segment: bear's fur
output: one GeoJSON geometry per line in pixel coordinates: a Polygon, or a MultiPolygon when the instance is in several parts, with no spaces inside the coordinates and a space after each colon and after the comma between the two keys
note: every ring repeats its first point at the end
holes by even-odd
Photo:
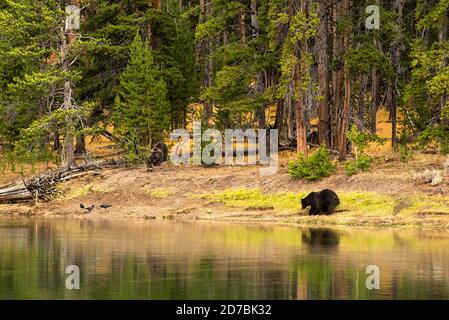
{"type": "Polygon", "coordinates": [[[158,142],[154,147],[151,152],[148,160],[147,161],[147,167],[148,171],[152,171],[151,170],[154,166],[158,166],[162,164],[162,162],[163,162],[167,161],[168,155],[168,148],[166,144],[162,142],[158,142]]]}
{"type": "Polygon", "coordinates": [[[334,213],[336,208],[340,203],[338,196],[334,191],[327,189],[320,192],[314,192],[310,193],[307,197],[301,200],[303,209],[310,207],[309,215],[314,215],[323,214],[330,215],[334,213]]]}

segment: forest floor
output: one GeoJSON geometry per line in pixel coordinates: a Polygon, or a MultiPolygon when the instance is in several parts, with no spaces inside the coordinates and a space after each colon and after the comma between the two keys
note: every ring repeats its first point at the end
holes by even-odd
{"type": "Polygon", "coordinates": [[[350,177],[346,176],[342,168],[333,176],[318,182],[309,182],[292,179],[287,172],[288,158],[282,157],[277,175],[261,176],[257,166],[235,167],[216,166],[212,167],[178,166],[166,163],[148,173],[143,166],[138,167],[110,169],[102,171],[100,175],[93,175],[60,184],[61,196],[49,203],[0,205],[0,215],[7,216],[61,217],[86,219],[129,218],[146,220],[165,219],[190,221],[199,220],[254,222],[397,227],[404,226],[449,228],[449,176],[437,188],[418,182],[414,177],[415,173],[432,168],[441,168],[446,158],[438,155],[418,154],[407,164],[403,164],[393,155],[389,158],[384,156],[377,158],[372,170],[350,177]],[[329,187],[340,195],[341,203],[336,214],[331,216],[308,216],[308,210],[301,210],[300,199],[309,192],[322,190],[329,187]],[[80,202],[88,206],[95,204],[96,208],[89,214],[79,208],[80,202]],[[98,208],[103,203],[113,205],[107,209],[98,208]]]}

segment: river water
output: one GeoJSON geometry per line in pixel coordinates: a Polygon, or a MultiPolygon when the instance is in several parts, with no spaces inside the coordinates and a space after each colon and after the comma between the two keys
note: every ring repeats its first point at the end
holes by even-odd
{"type": "Polygon", "coordinates": [[[230,223],[204,222],[187,223],[125,220],[110,221],[96,220],[34,219],[18,219],[0,218],[0,299],[449,299],[449,231],[392,230],[349,228],[305,228],[274,225],[254,225],[230,223]],[[80,290],[70,290],[66,288],[67,266],[77,266],[80,276],[80,290]],[[379,278],[379,289],[369,289],[366,284],[368,277],[371,284],[379,278]],[[380,273],[366,274],[367,266],[377,266],[380,273]]]}

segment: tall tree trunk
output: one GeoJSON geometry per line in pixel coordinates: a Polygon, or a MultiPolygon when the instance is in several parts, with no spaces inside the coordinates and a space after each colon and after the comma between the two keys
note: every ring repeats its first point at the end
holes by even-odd
{"type": "Polygon", "coordinates": [[[379,73],[376,68],[375,70],[373,67],[372,74],[372,92],[371,115],[371,133],[376,135],[377,131],[377,113],[379,109],[380,105],[380,77],[379,73]]]}
{"type": "Polygon", "coordinates": [[[300,81],[301,83],[301,66],[297,65],[295,69],[294,76],[295,89],[296,93],[295,104],[296,131],[297,147],[297,153],[302,155],[306,158],[308,157],[306,127],[304,113],[304,94],[299,92],[301,89],[300,81]]]}
{"type": "Polygon", "coordinates": [[[447,13],[443,16],[442,26],[439,32],[438,37],[439,43],[441,43],[445,42],[448,38],[448,33],[449,19],[448,14],[449,16],[449,12],[445,12],[447,13]]]}
{"type": "MultiPolygon", "coordinates": [[[[65,138],[63,162],[66,166],[70,167],[75,165],[75,152],[73,142],[75,129],[75,125],[73,120],[70,116],[66,116],[66,123],[65,138]]],[[[73,30],[64,30],[64,27],[61,27],[60,43],[60,53],[63,61],[61,67],[62,71],[67,72],[69,69],[68,53],[71,45],[75,42],[77,33],[73,30]]],[[[71,110],[77,108],[73,103],[73,85],[71,79],[66,79],[63,87],[64,97],[64,101],[62,105],[62,109],[67,110],[71,110]]],[[[79,6],[79,0],[70,0],[67,4],[79,6]]]]}
{"type": "Polygon", "coordinates": [[[61,147],[60,144],[60,137],[59,132],[57,127],[53,135],[53,150],[58,152],[59,153],[61,147]]]}
{"type": "Polygon", "coordinates": [[[246,44],[246,31],[245,18],[245,14],[243,11],[239,16],[239,28],[240,38],[240,42],[242,45],[246,44]]]}
{"type": "MultiPolygon", "coordinates": [[[[449,19],[449,11],[443,16],[442,26],[438,36],[439,43],[442,44],[447,41],[448,37],[449,19]]],[[[440,99],[440,115],[443,110],[443,109],[448,102],[449,101],[448,96],[449,95],[443,95],[440,99]]],[[[447,125],[449,125],[449,120],[447,119],[443,119],[443,123],[447,125]]],[[[448,65],[447,64],[447,61],[443,62],[444,66],[448,65]]]]}
{"type": "MultiPolygon", "coordinates": [[[[213,84],[213,61],[212,57],[213,47],[213,40],[209,37],[206,41],[205,55],[204,72],[205,80],[204,82],[205,88],[210,88],[213,84]]],[[[204,102],[204,121],[210,125],[212,120],[213,112],[213,106],[211,102],[204,102]]],[[[204,22],[211,16],[212,12],[212,1],[205,3],[205,9],[204,22]]]]}
{"type": "Polygon", "coordinates": [[[257,10],[257,0],[251,0],[250,6],[251,12],[251,24],[252,28],[251,30],[252,34],[252,38],[257,38],[259,35],[259,25],[257,15],[258,15],[257,10]]]}
{"type": "Polygon", "coordinates": [[[357,127],[359,131],[364,131],[365,129],[365,108],[366,96],[365,98],[368,82],[368,76],[364,75],[363,74],[360,78],[360,88],[358,106],[358,118],[357,127]]]}
{"type": "Polygon", "coordinates": [[[392,64],[395,70],[395,73],[393,83],[390,89],[391,91],[391,100],[390,113],[392,125],[392,148],[395,148],[397,141],[397,106],[398,86],[399,78],[402,73],[400,64],[402,43],[402,30],[404,2],[406,0],[395,0],[393,5],[395,10],[397,13],[397,18],[395,26],[395,36],[394,43],[392,47],[392,64]]]}
{"type": "Polygon", "coordinates": [[[76,136],[76,143],[75,154],[78,155],[84,155],[86,152],[85,140],[85,136],[84,134],[80,134],[76,136]]]}
{"type": "MultiPolygon", "coordinates": [[[[258,124],[258,127],[262,129],[266,127],[266,121],[265,110],[265,106],[261,106],[263,107],[257,108],[255,113],[258,124]]],[[[263,90],[258,91],[261,92],[263,92],[263,90]]]]}
{"type": "Polygon", "coordinates": [[[345,91],[343,107],[341,118],[341,123],[339,127],[339,141],[338,145],[339,149],[339,160],[345,160],[347,151],[347,137],[346,137],[349,125],[350,104],[351,98],[351,83],[348,72],[345,72],[345,82],[344,80],[345,87],[345,91]]]}
{"type": "MultiPolygon", "coordinates": [[[[307,101],[307,95],[311,92],[304,89],[304,75],[310,73],[307,58],[309,52],[307,39],[304,39],[298,43],[299,47],[300,63],[295,66],[294,74],[295,102],[296,131],[297,145],[297,150],[298,154],[303,154],[306,159],[308,157],[307,140],[305,113],[305,106],[307,101]]],[[[300,0],[300,9],[307,18],[309,17],[309,0],[300,0]]]]}
{"type": "Polygon", "coordinates": [[[338,128],[341,115],[342,103],[342,98],[343,79],[344,75],[342,69],[340,53],[344,46],[344,33],[337,28],[338,21],[341,15],[341,9],[339,3],[335,3],[333,7],[333,54],[333,60],[338,62],[335,68],[332,73],[332,85],[333,101],[331,113],[331,129],[332,133],[331,138],[331,146],[334,150],[338,150],[338,128]]]}
{"type": "Polygon", "coordinates": [[[284,101],[285,105],[284,109],[286,122],[287,139],[292,140],[296,138],[296,126],[295,113],[296,111],[293,105],[293,101],[294,91],[293,84],[290,84],[287,91],[286,97],[284,101]]]}
{"type": "MultiPolygon", "coordinates": [[[[281,132],[283,125],[284,104],[284,100],[282,99],[277,99],[276,102],[276,115],[275,119],[274,128],[279,130],[281,132]]],[[[280,134],[280,139],[282,138],[282,134],[280,134]]]]}
{"type": "MultiPolygon", "coordinates": [[[[203,41],[198,41],[200,42],[195,43],[195,65],[198,66],[200,65],[201,55],[201,54],[203,47],[203,41]]],[[[200,8],[199,15],[199,19],[198,23],[201,24],[205,22],[205,0],[200,0],[199,3],[199,10],[200,8]]]]}
{"type": "MultiPolygon", "coordinates": [[[[251,0],[250,4],[251,14],[251,35],[254,40],[259,36],[259,25],[257,15],[257,0],[251,0]]],[[[255,113],[258,123],[259,128],[266,128],[265,109],[264,105],[259,108],[257,108],[255,113]]],[[[262,72],[259,72],[256,76],[256,87],[255,89],[256,95],[260,95],[264,92],[264,88],[263,77],[262,72]]],[[[254,57],[256,60],[257,56],[257,52],[255,52],[254,57]]],[[[244,24],[244,16],[243,18],[243,26],[244,24]]],[[[244,42],[244,36],[242,40],[244,42]]],[[[259,48],[256,49],[259,51],[259,48]]]]}
{"type": "Polygon", "coordinates": [[[228,45],[229,41],[229,34],[227,30],[224,30],[223,33],[223,45],[226,46],[228,45]]]}
{"type": "Polygon", "coordinates": [[[319,95],[322,97],[318,103],[318,114],[319,124],[318,128],[319,136],[319,143],[322,144],[330,145],[329,137],[330,129],[330,114],[328,96],[329,98],[328,73],[328,66],[327,33],[327,23],[328,23],[326,11],[326,2],[323,1],[319,3],[320,25],[317,34],[316,45],[318,69],[318,81],[319,95]]]}
{"type": "MultiPolygon", "coordinates": [[[[339,137],[338,142],[339,160],[343,161],[346,159],[347,147],[346,148],[347,137],[346,137],[349,125],[350,106],[351,100],[351,83],[348,65],[348,61],[345,61],[344,72],[344,99],[343,106],[340,118],[339,132],[338,133],[339,137]]],[[[351,45],[351,29],[345,30],[344,43],[345,50],[349,49],[351,45]]],[[[344,10],[345,15],[349,15],[351,7],[351,0],[344,0],[343,4],[344,10]]]]}

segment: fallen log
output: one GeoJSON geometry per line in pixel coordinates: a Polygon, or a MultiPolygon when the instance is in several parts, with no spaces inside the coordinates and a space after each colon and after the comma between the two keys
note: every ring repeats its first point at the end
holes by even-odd
{"type": "Polygon", "coordinates": [[[0,187],[0,203],[12,203],[27,202],[35,200],[49,201],[59,194],[56,185],[58,182],[62,182],[77,178],[89,174],[99,174],[99,171],[108,168],[126,166],[127,162],[124,160],[108,160],[96,163],[91,163],[74,167],[64,168],[25,180],[23,178],[18,182],[0,187]]]}
{"type": "Polygon", "coordinates": [[[21,182],[17,182],[16,184],[5,186],[6,187],[0,189],[0,202],[24,202],[32,200],[32,195],[26,188],[26,187],[22,181],[21,182]]]}

